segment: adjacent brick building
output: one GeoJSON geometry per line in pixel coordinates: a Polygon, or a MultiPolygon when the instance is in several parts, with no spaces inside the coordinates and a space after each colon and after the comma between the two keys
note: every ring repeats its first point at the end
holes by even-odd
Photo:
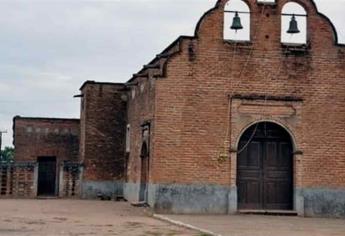
{"type": "Polygon", "coordinates": [[[79,164],[79,143],[80,123],[79,119],[36,118],[30,118],[18,116],[14,118],[14,132],[15,162],[24,165],[33,166],[36,172],[31,172],[28,180],[22,179],[23,184],[32,189],[29,194],[31,197],[40,196],[53,196],[70,197],[79,195],[79,181],[80,177],[79,169],[76,171],[79,173],[71,173],[72,169],[71,163],[79,164]]]}
{"type": "Polygon", "coordinates": [[[108,196],[117,195],[122,195],[122,188],[124,176],[125,159],[124,154],[126,118],[126,101],[123,100],[123,96],[124,85],[113,83],[97,83],[93,81],[86,81],[80,89],[81,93],[81,111],[80,160],[84,166],[83,176],[82,195],[85,198],[95,198],[99,194],[108,196]]]}
{"type": "Polygon", "coordinates": [[[28,118],[20,117],[14,117],[14,135],[15,157],[16,163],[29,162],[34,166],[36,173],[31,172],[30,183],[24,180],[22,181],[33,190],[26,197],[33,197],[45,195],[65,197],[71,197],[76,196],[89,199],[99,198],[119,197],[123,195],[123,188],[125,168],[125,155],[126,109],[126,102],[123,96],[125,85],[113,83],[97,83],[93,81],[86,81],[80,89],[81,94],[76,96],[81,98],[81,119],[28,118]],[[47,192],[42,193],[41,189],[47,192]]]}

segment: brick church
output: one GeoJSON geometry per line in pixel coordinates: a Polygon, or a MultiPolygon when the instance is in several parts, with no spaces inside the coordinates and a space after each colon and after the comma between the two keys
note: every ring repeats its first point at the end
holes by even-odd
{"type": "Polygon", "coordinates": [[[242,1],[247,10],[238,10],[232,6],[232,1],[219,0],[216,5],[202,16],[196,27],[194,36],[181,36],[147,64],[127,82],[122,84],[88,81],[80,88],[81,110],[80,120],[14,117],[15,162],[7,178],[18,176],[12,183],[23,184],[24,191],[5,191],[5,194],[35,197],[49,195],[68,197],[96,198],[100,196],[123,197],[131,202],[145,202],[160,213],[211,214],[234,214],[240,212],[253,212],[268,213],[281,212],[303,216],[345,217],[345,45],[339,44],[335,28],[327,17],[319,12],[313,0],[294,0],[301,10],[297,12],[286,12],[285,8],[292,2],[285,0],[268,1],[246,0],[242,1]],[[21,172],[25,173],[27,183],[19,178],[21,172]],[[288,26],[283,24],[283,17],[290,19],[288,26]],[[246,39],[237,39],[237,35],[245,35],[246,39]],[[289,42],[294,36],[298,42],[289,42]]]}

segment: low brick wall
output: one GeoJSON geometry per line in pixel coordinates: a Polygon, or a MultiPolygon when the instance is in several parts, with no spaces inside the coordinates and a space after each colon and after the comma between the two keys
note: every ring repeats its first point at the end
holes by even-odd
{"type": "Polygon", "coordinates": [[[37,190],[35,178],[37,171],[37,163],[33,162],[18,162],[16,163],[0,163],[0,181],[1,187],[0,192],[0,196],[6,198],[31,198],[36,196],[36,188],[37,190]]]}
{"type": "Polygon", "coordinates": [[[61,164],[60,171],[60,175],[59,184],[60,182],[59,191],[59,197],[68,198],[79,198],[81,195],[81,182],[82,170],[83,166],[81,164],[67,161],[66,161],[61,164]]]}
{"type": "MultiPolygon", "coordinates": [[[[15,162],[13,163],[0,163],[0,198],[36,198],[37,196],[38,162],[15,162]]],[[[82,166],[80,163],[68,162],[63,162],[60,167],[59,178],[59,187],[58,196],[62,198],[79,198],[81,195],[81,186],[82,166]]]]}

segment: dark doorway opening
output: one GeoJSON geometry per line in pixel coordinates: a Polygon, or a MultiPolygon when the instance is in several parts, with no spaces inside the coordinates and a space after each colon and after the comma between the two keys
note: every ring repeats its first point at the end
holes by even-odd
{"type": "Polygon", "coordinates": [[[55,196],[56,194],[56,157],[38,157],[38,188],[37,192],[38,196],[55,196]]]}
{"type": "Polygon", "coordinates": [[[268,122],[263,122],[254,125],[245,131],[240,140],[238,149],[237,172],[238,202],[238,206],[239,210],[293,210],[293,147],[290,135],[287,131],[280,126],[276,124],[268,122]]]}
{"type": "Polygon", "coordinates": [[[145,142],[142,146],[141,155],[141,175],[140,182],[139,201],[142,202],[146,202],[147,204],[148,196],[148,188],[149,170],[149,156],[148,149],[146,144],[145,142]]]}

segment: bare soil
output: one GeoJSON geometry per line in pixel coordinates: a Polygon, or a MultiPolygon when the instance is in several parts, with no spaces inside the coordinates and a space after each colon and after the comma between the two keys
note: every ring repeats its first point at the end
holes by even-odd
{"type": "Polygon", "coordinates": [[[106,235],[137,236],[199,236],[200,234],[186,229],[177,227],[161,221],[152,218],[149,209],[135,208],[124,202],[113,202],[69,200],[0,200],[0,235],[3,236],[54,236],[67,235],[71,236],[106,235]]]}

